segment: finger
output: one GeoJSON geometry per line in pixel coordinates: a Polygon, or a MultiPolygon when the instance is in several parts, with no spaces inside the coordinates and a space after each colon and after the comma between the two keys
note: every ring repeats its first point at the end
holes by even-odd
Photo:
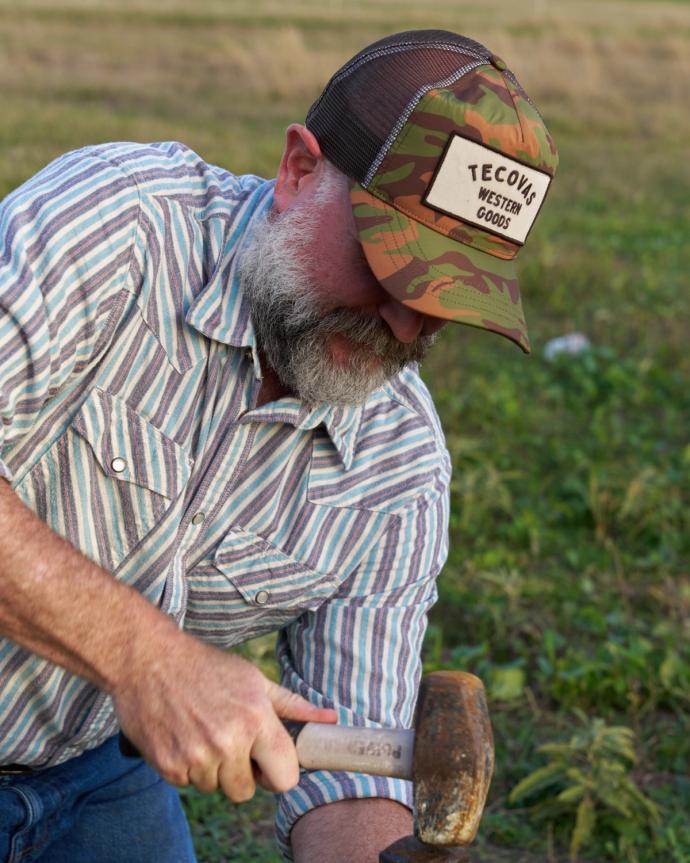
{"type": "Polygon", "coordinates": [[[298,694],[267,680],[267,693],[275,712],[280,718],[306,722],[337,723],[337,713],[334,709],[319,707],[312,704],[298,694]]]}
{"type": "Polygon", "coordinates": [[[263,772],[257,765],[254,771],[254,775],[256,784],[266,791],[273,793],[280,793],[284,791],[290,790],[289,788],[281,787],[273,781],[271,777],[263,773],[263,772]]]}
{"type": "Polygon", "coordinates": [[[264,789],[274,792],[284,792],[297,785],[299,778],[299,764],[294,743],[282,724],[276,719],[262,728],[257,736],[251,751],[251,757],[255,765],[255,776],[257,781],[264,789]]]}
{"type": "Polygon", "coordinates": [[[231,801],[238,803],[250,800],[255,795],[256,787],[252,765],[248,752],[225,760],[221,764],[217,775],[220,786],[224,793],[231,801]]]}
{"type": "Polygon", "coordinates": [[[219,768],[218,764],[206,766],[193,766],[188,770],[189,782],[198,790],[204,793],[211,793],[216,791],[219,787],[219,768]]]}

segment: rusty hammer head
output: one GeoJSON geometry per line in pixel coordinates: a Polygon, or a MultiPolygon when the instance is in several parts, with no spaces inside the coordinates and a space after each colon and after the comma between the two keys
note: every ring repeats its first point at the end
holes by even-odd
{"type": "Polygon", "coordinates": [[[483,685],[477,676],[463,672],[441,671],[432,673],[423,678],[418,695],[412,775],[414,783],[415,817],[415,834],[422,842],[437,846],[457,846],[469,844],[476,835],[493,772],[493,737],[483,685]]]}
{"type": "MultiPolygon", "coordinates": [[[[293,730],[300,764],[307,769],[350,770],[401,777],[414,780],[415,818],[415,835],[424,843],[437,848],[466,845],[472,841],[478,828],[493,770],[493,739],[483,687],[480,679],[466,672],[435,672],[423,678],[418,697],[415,730],[383,728],[343,727],[310,723],[293,730]]],[[[394,863],[419,857],[409,856],[411,842],[389,849],[392,856],[380,858],[394,863]]],[[[438,854],[433,859],[462,859],[438,854]]]]}

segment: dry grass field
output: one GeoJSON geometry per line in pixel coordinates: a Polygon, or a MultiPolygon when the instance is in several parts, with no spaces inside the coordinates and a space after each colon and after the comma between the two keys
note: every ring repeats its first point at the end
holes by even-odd
{"type": "Polygon", "coordinates": [[[333,69],[366,42],[398,28],[435,26],[470,33],[507,58],[556,131],[569,136],[612,135],[645,141],[681,141],[687,136],[690,119],[684,107],[690,104],[690,6],[681,3],[580,0],[483,0],[479,3],[440,1],[421,4],[405,0],[294,2],[204,0],[191,4],[177,0],[0,0],[0,90],[3,102],[1,185],[3,189],[65,147],[84,140],[181,137],[213,160],[232,164],[237,171],[271,172],[280,148],[280,126],[301,117],[333,69]]]}
{"type": "MultiPolygon", "coordinates": [[[[106,140],[182,140],[211,161],[238,173],[274,174],[286,124],[301,119],[333,70],[366,43],[395,30],[439,26],[471,35],[505,58],[540,108],[559,143],[561,166],[543,216],[520,259],[526,311],[535,352],[528,360],[506,342],[468,328],[452,328],[423,369],[439,408],[454,464],[451,552],[427,640],[425,667],[466,667],[486,679],[496,731],[498,768],[478,846],[481,863],[553,863],[566,860],[578,814],[556,798],[568,782],[511,803],[510,789],[546,762],[538,747],[546,741],[569,741],[568,768],[578,774],[596,816],[578,859],[605,863],[690,863],[690,455],[689,334],[690,328],[690,3],[643,0],[323,0],[147,0],[0,0],[0,198],[61,151],[106,140]],[[653,819],[641,804],[617,811],[622,786],[607,787],[607,762],[579,748],[574,735],[594,733],[596,717],[632,729],[636,760],[625,762],[625,778],[657,808],[653,819]],[[547,339],[575,330],[586,333],[594,347],[582,357],[550,363],[542,355],[547,339]]],[[[216,797],[185,794],[201,863],[278,860],[270,838],[271,802],[266,795],[239,809],[216,797]]],[[[249,646],[250,657],[270,669],[270,642],[249,646]]]]}

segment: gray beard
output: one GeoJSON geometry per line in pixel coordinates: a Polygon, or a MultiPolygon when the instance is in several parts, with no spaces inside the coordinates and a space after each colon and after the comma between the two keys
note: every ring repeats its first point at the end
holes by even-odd
{"type": "Polygon", "coordinates": [[[284,387],[308,404],[359,405],[373,392],[410,362],[420,362],[434,340],[434,336],[423,336],[410,343],[399,342],[383,320],[345,308],[320,313],[316,292],[301,263],[314,251],[309,241],[309,227],[316,215],[310,205],[300,205],[280,214],[275,214],[256,227],[248,246],[241,250],[241,284],[248,301],[259,348],[284,387]],[[327,340],[335,334],[340,334],[356,345],[345,365],[334,361],[327,340]]]}

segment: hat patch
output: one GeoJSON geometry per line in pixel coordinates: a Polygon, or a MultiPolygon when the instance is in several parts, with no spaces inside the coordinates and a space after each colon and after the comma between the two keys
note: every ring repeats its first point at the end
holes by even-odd
{"type": "Polygon", "coordinates": [[[424,198],[424,203],[432,208],[519,244],[523,244],[543,203],[552,178],[548,174],[502,154],[491,148],[453,133],[448,143],[424,198]]]}

